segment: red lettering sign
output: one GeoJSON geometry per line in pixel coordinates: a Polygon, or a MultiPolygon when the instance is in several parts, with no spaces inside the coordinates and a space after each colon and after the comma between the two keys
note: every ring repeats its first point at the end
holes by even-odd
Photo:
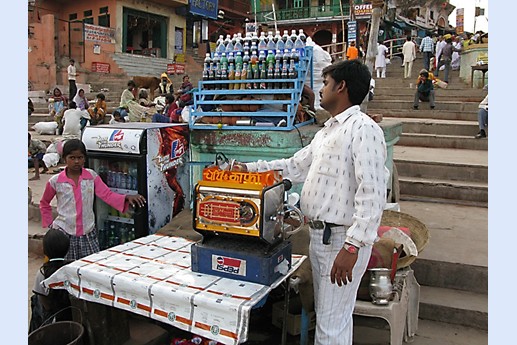
{"type": "Polygon", "coordinates": [[[175,74],[176,68],[175,69],[175,64],[171,63],[172,64],[167,64],[167,74],[171,75],[174,74],[175,74]]]}
{"type": "Polygon", "coordinates": [[[177,63],[176,64],[176,74],[184,74],[185,72],[185,64],[177,63]]]}
{"type": "Polygon", "coordinates": [[[108,63],[96,62],[92,62],[92,72],[103,73],[110,73],[110,64],[108,63]]]}

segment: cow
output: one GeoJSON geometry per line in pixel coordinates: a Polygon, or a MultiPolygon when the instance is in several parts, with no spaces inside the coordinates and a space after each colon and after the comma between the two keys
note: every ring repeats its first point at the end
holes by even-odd
{"type": "Polygon", "coordinates": [[[161,81],[160,78],[156,77],[146,76],[135,76],[134,75],[133,80],[136,84],[138,88],[144,88],[149,89],[150,100],[154,100],[154,92],[159,86],[161,81]]]}

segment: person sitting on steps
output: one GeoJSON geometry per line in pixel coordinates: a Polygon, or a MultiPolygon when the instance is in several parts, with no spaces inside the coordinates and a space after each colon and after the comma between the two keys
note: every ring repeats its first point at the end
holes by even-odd
{"type": "Polygon", "coordinates": [[[486,127],[488,124],[488,93],[485,98],[481,101],[479,105],[478,116],[478,122],[480,130],[478,134],[474,137],[477,139],[486,138],[487,136],[486,131],[486,127]]]}
{"type": "Polygon", "coordinates": [[[424,69],[422,69],[419,74],[419,78],[417,80],[417,89],[414,96],[414,100],[413,109],[418,110],[419,105],[419,100],[423,102],[430,102],[430,108],[433,109],[435,108],[435,95],[433,83],[434,76],[431,73],[424,69]]]}

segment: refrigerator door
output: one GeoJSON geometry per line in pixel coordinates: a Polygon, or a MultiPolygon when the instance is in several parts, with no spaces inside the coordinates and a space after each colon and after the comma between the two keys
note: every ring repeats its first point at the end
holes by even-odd
{"type": "MultiPolygon", "coordinates": [[[[110,154],[101,155],[94,153],[89,153],[88,162],[88,166],[99,174],[99,176],[113,192],[126,195],[143,194],[147,199],[145,174],[138,171],[145,171],[145,159],[141,156],[116,155],[110,154]]],[[[102,250],[149,234],[147,211],[146,209],[138,210],[129,209],[126,213],[122,213],[107,204],[99,198],[96,198],[95,207],[96,226],[99,234],[99,243],[102,250]]]]}

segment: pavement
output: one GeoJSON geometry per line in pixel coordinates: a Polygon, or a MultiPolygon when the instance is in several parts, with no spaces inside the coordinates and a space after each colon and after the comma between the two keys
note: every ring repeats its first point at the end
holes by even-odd
{"type": "MultiPolygon", "coordinates": [[[[400,201],[400,210],[417,218],[427,226],[430,233],[430,241],[426,248],[420,253],[419,258],[488,267],[488,209],[483,207],[466,206],[426,202],[400,201]]],[[[413,345],[479,345],[488,343],[488,335],[486,331],[450,324],[420,319],[418,331],[412,342],[413,345]]],[[[41,239],[45,232],[40,223],[37,205],[43,193],[45,185],[52,174],[41,174],[41,179],[37,181],[29,181],[28,184],[32,192],[32,203],[29,208],[28,236],[29,240],[28,275],[28,298],[30,299],[35,274],[42,262],[41,239]]],[[[374,319],[362,317],[354,317],[354,344],[362,345],[373,344],[389,344],[389,332],[386,323],[380,319],[374,319]]],[[[264,306],[265,312],[253,313],[248,345],[259,344],[279,344],[281,337],[280,329],[271,326],[271,316],[264,306]]],[[[194,238],[200,236],[191,229],[192,213],[188,209],[183,211],[177,216],[162,230],[175,235],[194,238]]],[[[299,344],[299,337],[288,336],[287,345],[299,344]]],[[[404,154],[415,155],[415,152],[395,152],[399,157],[404,154]]],[[[313,344],[313,330],[309,335],[309,344],[313,344]]],[[[426,154],[439,154],[439,151],[427,150],[426,154]]],[[[33,176],[33,169],[29,169],[28,177],[33,176]]],[[[30,301],[28,313],[30,319],[30,301]]],[[[57,168],[53,167],[50,172],[57,168]]]]}

